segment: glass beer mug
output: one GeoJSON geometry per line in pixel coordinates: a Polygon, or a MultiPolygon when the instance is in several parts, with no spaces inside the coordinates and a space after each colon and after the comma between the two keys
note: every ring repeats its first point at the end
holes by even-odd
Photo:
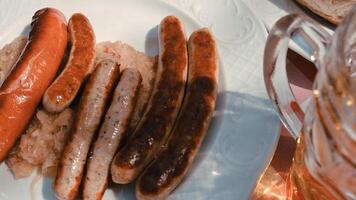
{"type": "Polygon", "coordinates": [[[264,75],[266,87],[270,97],[280,115],[281,120],[290,132],[297,140],[297,147],[290,173],[290,192],[288,198],[297,199],[312,199],[321,200],[326,199],[330,200],[337,199],[356,199],[356,7],[351,12],[338,27],[333,36],[313,23],[295,15],[289,15],[280,19],[271,30],[266,45],[264,59],[264,75]],[[302,112],[297,104],[288,84],[286,72],[286,56],[289,40],[294,40],[307,54],[319,70],[314,82],[311,103],[305,113],[304,123],[298,117],[302,112]]]}

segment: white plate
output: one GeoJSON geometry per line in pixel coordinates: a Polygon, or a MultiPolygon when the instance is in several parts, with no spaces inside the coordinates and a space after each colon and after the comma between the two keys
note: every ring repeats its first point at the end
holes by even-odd
{"type": "MultiPolygon", "coordinates": [[[[187,36],[193,31],[203,26],[208,26],[216,36],[221,60],[218,105],[207,137],[189,175],[179,187],[170,195],[169,199],[247,199],[261,174],[270,161],[277,143],[279,130],[279,121],[266,95],[262,75],[262,57],[266,34],[263,26],[252,14],[242,2],[231,0],[172,0],[168,1],[154,0],[118,0],[96,1],[92,0],[68,1],[52,1],[48,2],[23,0],[19,1],[7,0],[0,0],[0,47],[22,32],[27,33],[29,28],[25,28],[34,12],[44,6],[53,6],[63,11],[68,19],[75,12],[82,12],[89,18],[95,30],[98,42],[109,40],[120,40],[128,43],[140,50],[152,55],[157,54],[157,25],[165,15],[177,15],[185,24],[187,36]]],[[[4,163],[0,165],[0,199],[54,199],[50,178],[45,178],[36,182],[33,177],[15,181],[4,163]]],[[[105,199],[134,199],[133,186],[112,186],[105,194],[105,199]]]]}

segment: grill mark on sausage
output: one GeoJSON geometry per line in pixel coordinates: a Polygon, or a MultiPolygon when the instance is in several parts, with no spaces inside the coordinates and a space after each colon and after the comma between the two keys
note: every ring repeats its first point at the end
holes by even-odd
{"type": "Polygon", "coordinates": [[[206,77],[200,77],[193,79],[189,91],[190,95],[185,100],[191,103],[185,105],[177,128],[175,131],[182,134],[175,134],[170,138],[171,142],[165,151],[159,156],[159,160],[155,161],[156,164],[148,168],[146,174],[150,174],[150,176],[143,176],[144,178],[139,182],[142,193],[156,193],[159,191],[158,187],[165,187],[165,185],[169,185],[175,178],[183,173],[188,165],[189,156],[197,147],[199,145],[200,139],[204,134],[203,130],[205,126],[205,124],[209,117],[209,113],[213,113],[213,109],[211,106],[211,98],[214,98],[214,92],[216,89],[216,84],[213,79],[206,77]]]}

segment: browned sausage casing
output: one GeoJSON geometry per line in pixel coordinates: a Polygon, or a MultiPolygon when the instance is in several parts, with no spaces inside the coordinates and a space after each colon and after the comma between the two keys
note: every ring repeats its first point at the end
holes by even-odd
{"type": "Polygon", "coordinates": [[[83,199],[101,199],[105,191],[108,180],[109,171],[111,162],[121,142],[128,130],[127,129],[136,105],[138,94],[142,80],[140,72],[133,68],[126,68],[122,73],[118,85],[115,90],[112,102],[105,116],[105,120],[101,126],[98,137],[93,147],[92,153],[88,161],[86,175],[84,182],[83,199]]]}
{"type": "Polygon", "coordinates": [[[0,89],[0,162],[4,160],[12,147],[25,128],[32,116],[43,95],[55,76],[64,54],[67,44],[67,27],[65,18],[61,12],[52,8],[45,8],[36,12],[32,19],[31,27],[31,31],[29,35],[29,39],[13,70],[0,89]]]}
{"type": "Polygon", "coordinates": [[[112,163],[111,169],[112,177],[114,182],[124,184],[132,181],[154,157],[166,140],[171,131],[174,122],[182,101],[187,73],[187,57],[186,40],[182,24],[179,19],[173,16],[168,16],[163,19],[160,25],[159,36],[160,53],[159,58],[159,63],[155,85],[147,110],[142,119],[129,143],[116,155],[112,163]]]}
{"type": "Polygon", "coordinates": [[[46,110],[52,112],[60,112],[66,108],[72,102],[78,91],[82,83],[86,77],[91,71],[93,67],[95,58],[95,37],[94,32],[88,19],[83,15],[83,14],[77,13],[73,14],[69,21],[68,25],[68,29],[71,43],[72,43],[70,55],[66,65],[63,71],[52,84],[47,90],[43,98],[43,104],[46,110]]]}
{"type": "Polygon", "coordinates": [[[139,178],[136,184],[136,195],[137,199],[142,200],[152,199],[153,200],[165,199],[176,187],[183,179],[188,172],[206,134],[215,106],[217,90],[217,52],[215,42],[208,29],[200,29],[192,34],[188,42],[189,61],[188,84],[187,90],[183,105],[171,136],[165,149],[161,152],[157,158],[144,172],[139,178]]]}
{"type": "Polygon", "coordinates": [[[54,185],[54,187],[57,198],[62,199],[75,199],[82,178],[84,166],[86,162],[91,142],[103,116],[106,104],[108,101],[109,95],[113,88],[119,76],[119,66],[116,62],[109,60],[104,60],[98,63],[85,88],[79,104],[73,125],[69,134],[69,139],[66,144],[58,167],[57,174],[54,185]]]}

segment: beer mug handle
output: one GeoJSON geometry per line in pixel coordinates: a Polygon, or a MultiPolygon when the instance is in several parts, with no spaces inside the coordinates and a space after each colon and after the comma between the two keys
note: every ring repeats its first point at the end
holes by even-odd
{"type": "Polygon", "coordinates": [[[326,48],[331,41],[331,35],[321,28],[311,22],[304,19],[295,14],[291,14],[284,17],[277,21],[271,30],[266,43],[264,54],[264,78],[267,91],[270,98],[279,114],[281,121],[295,139],[298,137],[302,128],[303,122],[300,115],[305,115],[298,105],[289,85],[286,70],[286,59],[288,47],[290,40],[294,41],[299,46],[307,53],[311,61],[319,68],[327,49],[326,48]]]}

